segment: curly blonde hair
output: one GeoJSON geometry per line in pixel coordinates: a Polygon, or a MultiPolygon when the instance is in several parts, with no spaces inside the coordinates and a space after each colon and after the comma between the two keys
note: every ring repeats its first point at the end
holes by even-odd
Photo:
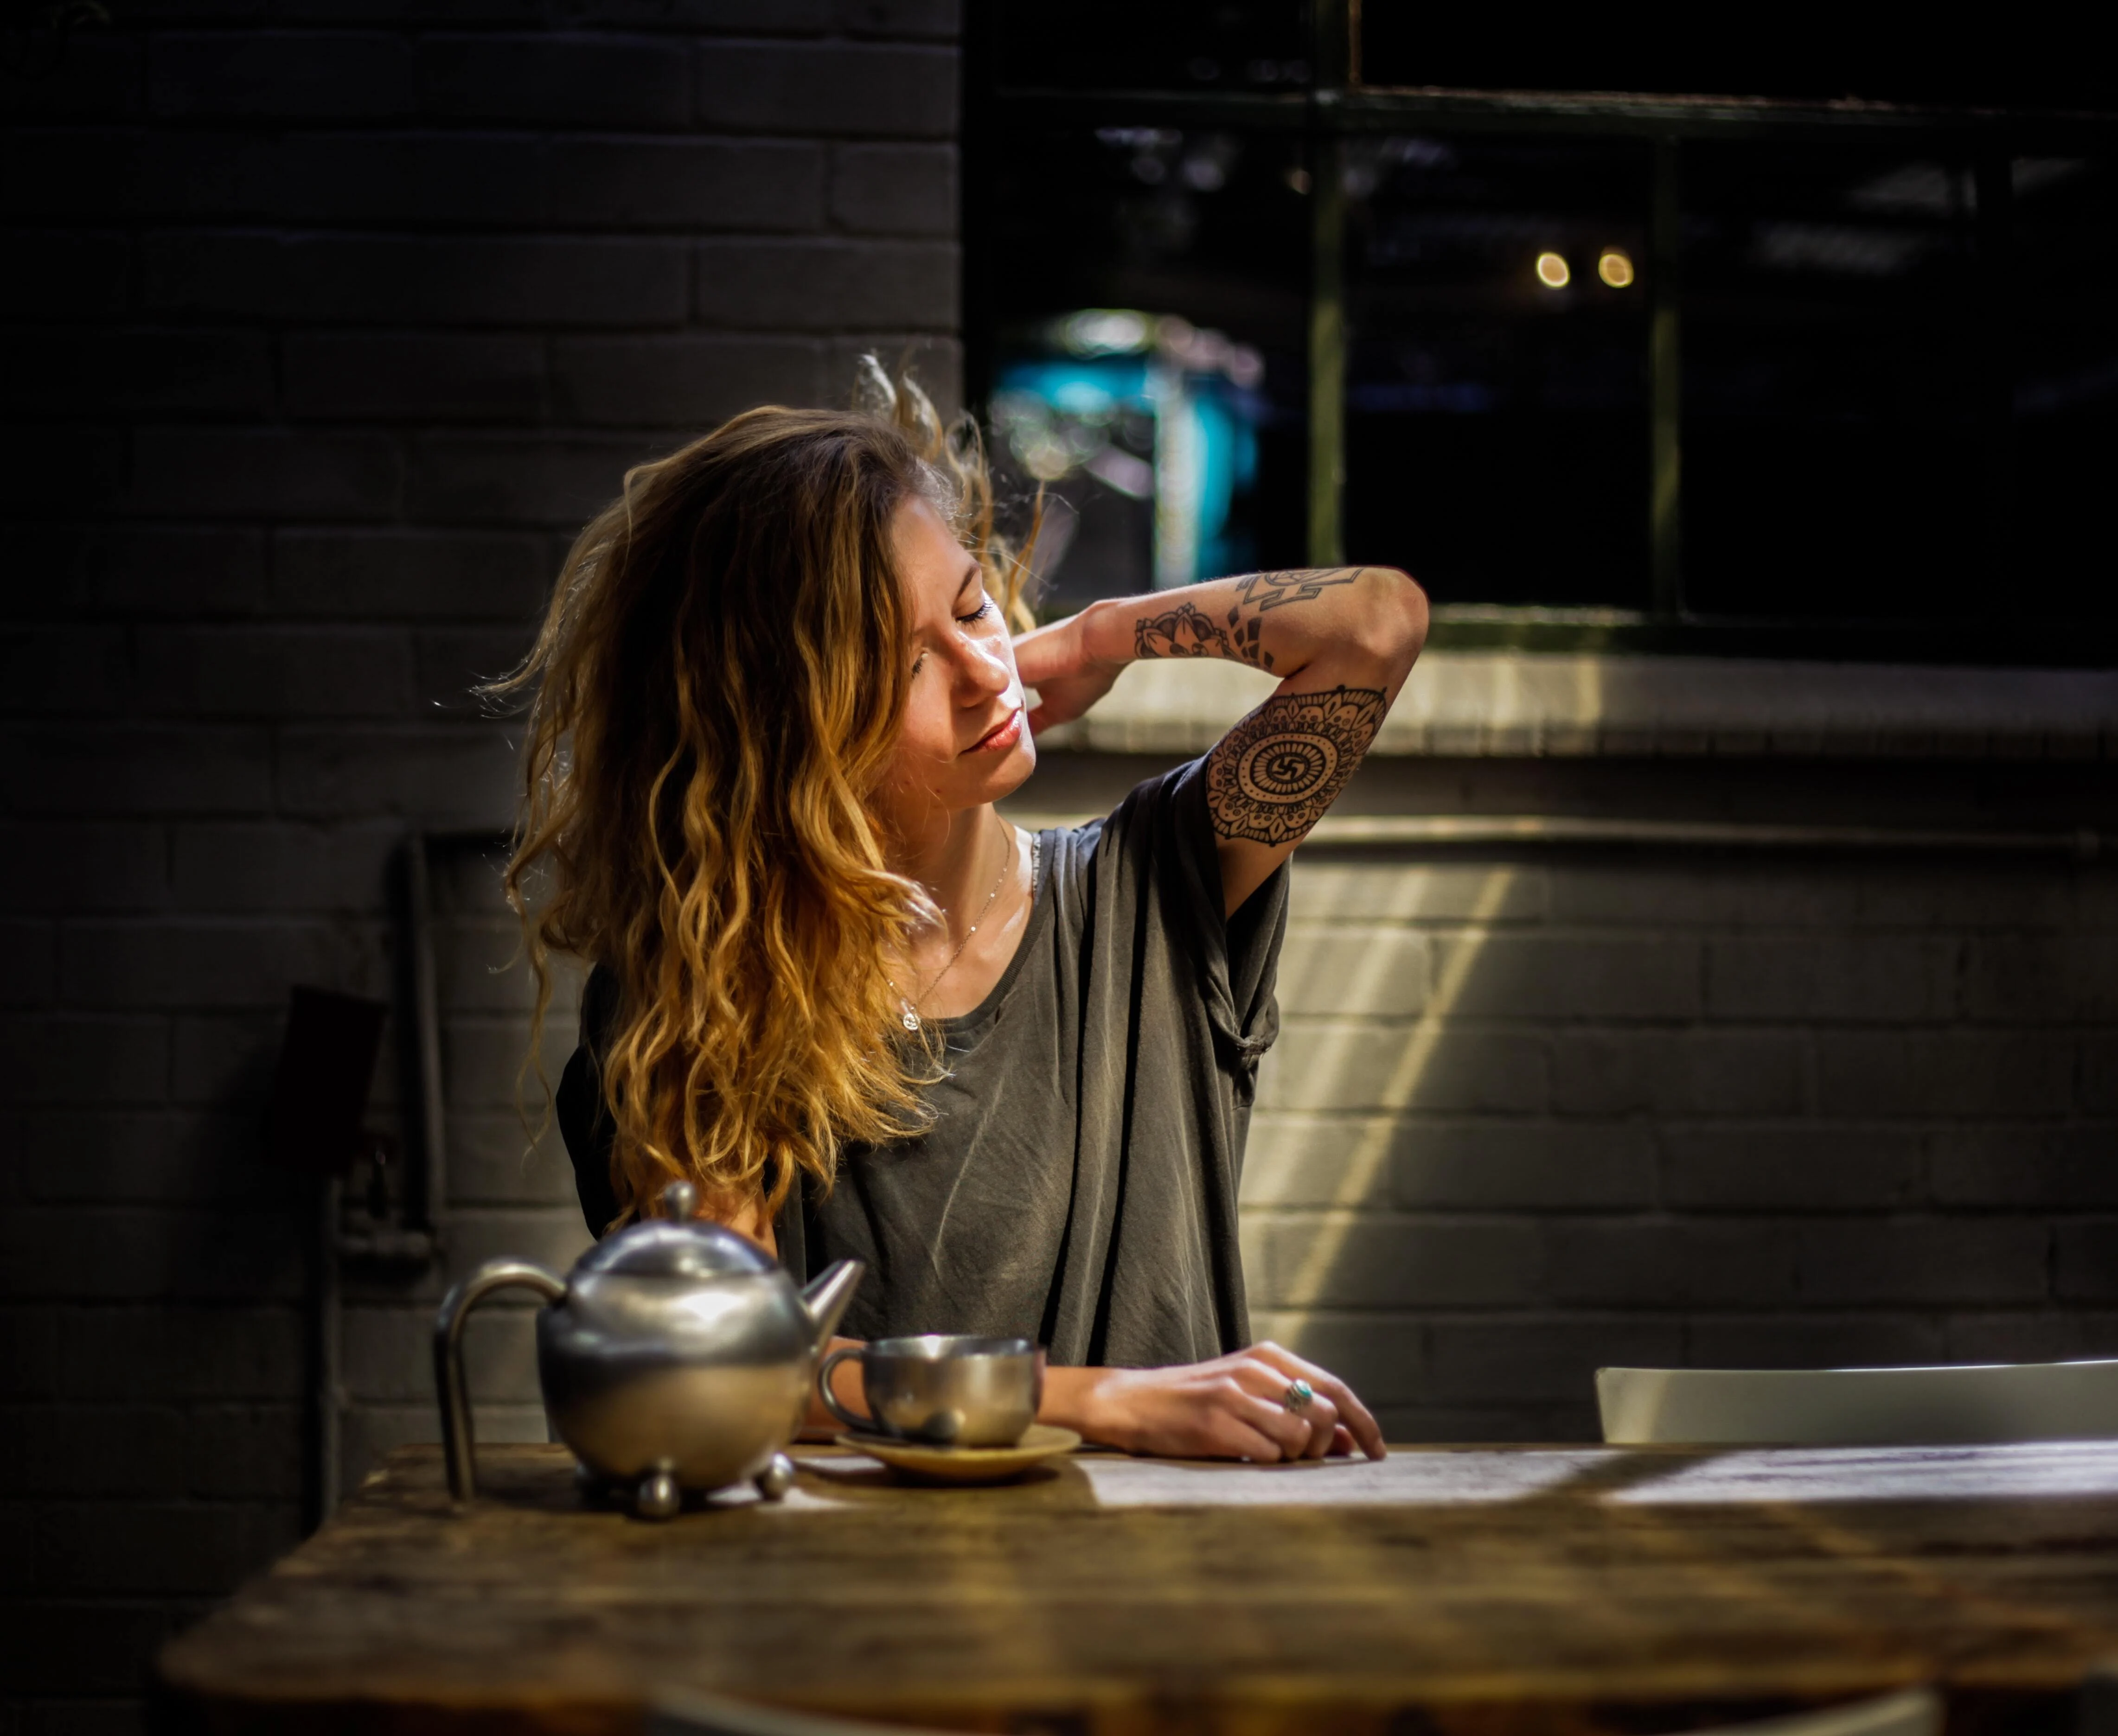
{"type": "Polygon", "coordinates": [[[1027,566],[995,532],[993,493],[976,423],[967,416],[950,427],[909,378],[893,382],[871,356],[849,412],[757,408],[624,478],[623,492],[588,524],[569,553],[535,645],[520,667],[484,690],[497,699],[528,699],[523,802],[504,886],[524,925],[539,1032],[550,1001],[550,953],[574,953],[614,978],[617,1013],[596,1047],[601,1088],[616,1125],[611,1178],[626,1222],[675,1178],[693,1180],[713,1216],[774,1212],[804,1170],[828,1189],[843,1143],[900,1138],[924,1124],[917,1089],[935,1059],[903,1044],[884,957],[934,912],[917,884],[890,871],[870,799],[891,756],[908,692],[909,618],[893,557],[892,521],[907,501],[927,499],[952,524],[1018,631],[1034,624],[1024,594],[1027,566]]]}

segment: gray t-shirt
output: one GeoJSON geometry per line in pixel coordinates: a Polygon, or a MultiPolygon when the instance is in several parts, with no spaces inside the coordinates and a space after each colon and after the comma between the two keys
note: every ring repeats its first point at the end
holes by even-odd
{"type": "MultiPolygon", "coordinates": [[[[862,1338],[941,1331],[1027,1337],[1044,1344],[1059,1365],[1155,1366],[1204,1360],[1246,1345],[1250,1331],[1237,1240],[1237,1193],[1258,1062],[1278,1032],[1274,978],[1286,918],[1288,870],[1283,866],[1226,922],[1200,760],[1140,784],[1103,821],[1041,833],[1036,900],[1015,957],[981,1006],[957,1019],[929,1022],[945,1035],[948,1075],[923,1092],[935,1120],[923,1135],[891,1146],[849,1146],[828,1198],[812,1186],[790,1198],[775,1224],[782,1259],[799,1281],[841,1256],[861,1258],[870,1267],[839,1330],[862,1338]]],[[[607,1170],[609,1132],[586,1047],[609,1012],[594,979],[584,1009],[584,1045],[566,1070],[557,1105],[590,1227],[599,1230],[616,1212],[607,1170]]]]}

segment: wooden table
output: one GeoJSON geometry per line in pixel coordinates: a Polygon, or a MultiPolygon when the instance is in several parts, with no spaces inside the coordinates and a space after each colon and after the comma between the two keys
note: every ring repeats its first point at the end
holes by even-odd
{"type": "Polygon", "coordinates": [[[1952,1730],[2071,1730],[2070,1690],[2088,1665],[2118,1654],[2118,1443],[1929,1449],[1400,1448],[1386,1462],[1265,1468],[1079,1456],[1024,1484],[973,1490],[906,1488],[861,1457],[805,1448],[798,1488],[777,1507],[744,1496],[659,1526],[580,1508],[560,1447],[487,1447],[479,1504],[451,1514],[436,1448],[405,1448],[315,1537],[161,1655],[161,1703],[176,1728],[230,1732],[633,1732],[657,1692],[691,1687],[895,1721],[1051,1733],[1467,1733],[1678,1730],[1927,1680],[1946,1688],[1952,1730]]]}

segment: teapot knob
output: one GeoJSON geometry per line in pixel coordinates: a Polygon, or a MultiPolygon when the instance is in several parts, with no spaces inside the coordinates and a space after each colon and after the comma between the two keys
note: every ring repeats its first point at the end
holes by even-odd
{"type": "Polygon", "coordinates": [[[698,1200],[696,1187],[689,1180],[677,1180],[667,1184],[659,1196],[659,1202],[664,1215],[673,1221],[684,1222],[691,1221],[696,1216],[698,1200]]]}

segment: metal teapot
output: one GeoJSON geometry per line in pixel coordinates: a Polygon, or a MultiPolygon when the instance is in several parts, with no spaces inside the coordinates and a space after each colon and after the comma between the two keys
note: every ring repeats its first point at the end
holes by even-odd
{"type": "Polygon", "coordinates": [[[866,1270],[862,1262],[840,1259],[799,1292],[788,1274],[752,1241],[720,1225],[696,1219],[696,1189],[677,1180],[659,1196],[664,1218],[638,1221],[586,1251],[565,1280],[533,1262],[490,1260],[451,1290],[436,1318],[434,1356],[451,1496],[461,1503],[474,1494],[474,1439],[460,1344],[465,1319],[474,1304],[502,1287],[530,1287],[547,1299],[535,1325],[540,1383],[550,1423],[576,1457],[584,1493],[627,1500],[641,1517],[667,1518],[677,1511],[685,1491],[705,1492],[749,1480],[765,1499],[778,1500],[791,1484],[794,1467],[782,1451],[802,1424],[818,1360],[866,1270]]]}

